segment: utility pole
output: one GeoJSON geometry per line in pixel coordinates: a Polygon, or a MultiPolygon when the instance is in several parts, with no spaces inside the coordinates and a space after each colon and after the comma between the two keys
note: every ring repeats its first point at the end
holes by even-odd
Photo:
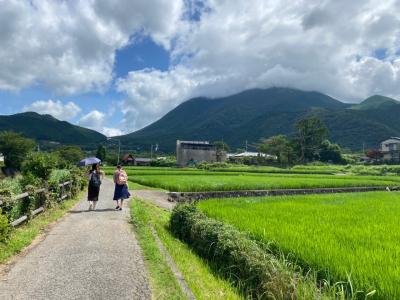
{"type": "Polygon", "coordinates": [[[119,165],[120,161],[121,144],[121,143],[120,139],[119,139],[108,137],[107,140],[117,140],[118,142],[118,152],[117,165],[119,165]]]}
{"type": "Polygon", "coordinates": [[[119,165],[120,161],[120,157],[121,147],[121,143],[119,139],[118,140],[119,146],[118,150],[118,154],[117,165],[119,165]]]}
{"type": "Polygon", "coordinates": [[[245,151],[248,152],[248,140],[246,140],[245,147],[245,151]]]}

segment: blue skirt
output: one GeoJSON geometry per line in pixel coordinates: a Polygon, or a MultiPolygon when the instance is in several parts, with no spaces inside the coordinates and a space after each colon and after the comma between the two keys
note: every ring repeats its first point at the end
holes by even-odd
{"type": "Polygon", "coordinates": [[[128,199],[130,196],[130,192],[129,194],[128,188],[126,184],[125,185],[121,185],[115,184],[115,188],[113,200],[115,200],[128,199]]]}

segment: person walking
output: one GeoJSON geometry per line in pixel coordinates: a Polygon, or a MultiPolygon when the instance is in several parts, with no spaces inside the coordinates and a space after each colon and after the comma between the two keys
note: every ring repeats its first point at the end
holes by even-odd
{"type": "Polygon", "coordinates": [[[116,206],[115,210],[122,210],[123,202],[124,200],[129,198],[130,194],[128,188],[128,178],[127,173],[123,170],[121,165],[118,165],[116,170],[114,173],[113,179],[115,184],[115,188],[113,200],[116,201],[116,206]]]}
{"type": "Polygon", "coordinates": [[[93,164],[88,176],[89,180],[88,189],[88,193],[89,209],[87,210],[95,210],[98,200],[100,189],[101,184],[101,180],[103,176],[102,171],[101,173],[99,164],[93,164]]]}

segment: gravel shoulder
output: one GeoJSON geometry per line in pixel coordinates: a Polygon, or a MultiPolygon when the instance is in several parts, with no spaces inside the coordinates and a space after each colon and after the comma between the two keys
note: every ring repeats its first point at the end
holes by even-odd
{"type": "Polygon", "coordinates": [[[23,257],[15,262],[7,273],[0,276],[0,299],[152,299],[146,271],[140,248],[129,223],[129,209],[125,202],[123,211],[114,211],[113,194],[113,183],[106,178],[102,185],[99,200],[96,211],[87,211],[88,203],[84,198],[72,211],[49,231],[43,240],[23,257]]]}
{"type": "Polygon", "coordinates": [[[167,210],[171,210],[175,207],[176,203],[177,202],[171,202],[168,200],[168,196],[166,192],[162,191],[154,190],[131,190],[130,192],[134,198],[137,198],[150,202],[155,205],[159,207],[167,210]]]}

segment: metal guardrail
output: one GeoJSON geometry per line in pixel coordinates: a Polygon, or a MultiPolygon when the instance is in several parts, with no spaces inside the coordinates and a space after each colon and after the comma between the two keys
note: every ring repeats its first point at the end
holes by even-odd
{"type": "MultiPolygon", "coordinates": [[[[63,183],[59,184],[59,186],[61,189],[60,194],[57,200],[61,202],[70,197],[71,197],[71,195],[72,181],[68,181],[63,183]]],[[[29,214],[27,215],[21,216],[21,217],[11,222],[10,224],[12,227],[16,227],[27,221],[29,217],[29,214]]],[[[37,208],[36,208],[30,212],[30,215],[32,218],[45,211],[45,207],[43,205],[37,208]]],[[[27,192],[15,196],[11,201],[16,202],[26,198],[30,196],[31,195],[27,192]]],[[[49,190],[46,188],[42,188],[37,190],[35,190],[34,193],[35,195],[47,192],[49,190]]],[[[3,204],[3,201],[0,200],[0,208],[3,204]]]]}

